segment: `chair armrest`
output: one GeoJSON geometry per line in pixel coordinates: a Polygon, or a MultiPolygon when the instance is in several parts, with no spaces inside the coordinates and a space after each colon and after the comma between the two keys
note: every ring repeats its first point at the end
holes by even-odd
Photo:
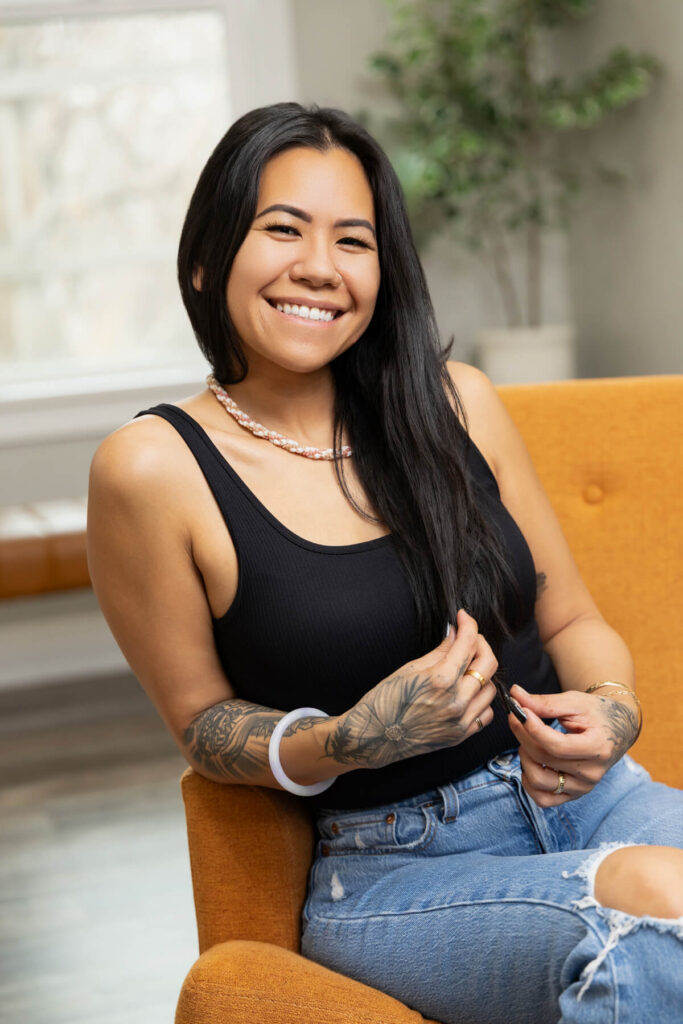
{"type": "Polygon", "coordinates": [[[309,809],[304,800],[274,789],[212,782],[187,768],[181,781],[186,817],[200,952],[226,940],[245,939],[278,944],[296,952],[300,947],[301,913],[307,890],[308,875],[313,853],[313,828],[309,809]]]}
{"type": "Polygon", "coordinates": [[[199,958],[188,974],[181,991],[174,1024],[329,1024],[436,1024],[392,997],[322,966],[288,950],[266,943],[237,940],[216,945],[199,958]]]}

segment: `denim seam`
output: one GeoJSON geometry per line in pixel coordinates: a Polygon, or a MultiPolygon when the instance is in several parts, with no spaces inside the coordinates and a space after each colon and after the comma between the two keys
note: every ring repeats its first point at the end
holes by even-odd
{"type": "Polygon", "coordinates": [[[508,786],[514,796],[517,803],[528,826],[538,854],[544,854],[547,852],[544,847],[539,831],[537,823],[530,808],[526,806],[521,790],[522,790],[521,778],[519,781],[513,774],[503,776],[500,780],[508,786]]]}
{"type": "Polygon", "coordinates": [[[552,901],[529,897],[500,897],[502,898],[475,899],[451,902],[430,907],[400,911],[388,911],[377,914],[357,916],[329,916],[319,912],[315,914],[315,920],[326,920],[343,923],[366,923],[373,920],[380,920],[384,918],[397,918],[443,911],[459,907],[468,908],[475,906],[509,904],[528,904],[546,907],[566,913],[573,917],[578,917],[595,936],[599,940],[603,939],[599,931],[585,914],[582,908],[566,905],[552,901]]]}

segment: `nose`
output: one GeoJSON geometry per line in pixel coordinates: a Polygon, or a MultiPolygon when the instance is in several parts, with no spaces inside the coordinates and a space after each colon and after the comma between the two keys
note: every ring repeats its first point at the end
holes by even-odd
{"type": "Polygon", "coordinates": [[[304,281],[315,287],[329,285],[338,286],[341,282],[342,278],[336,267],[334,259],[334,253],[326,239],[320,238],[310,239],[303,250],[299,250],[297,257],[290,270],[290,275],[294,281],[304,281]]]}

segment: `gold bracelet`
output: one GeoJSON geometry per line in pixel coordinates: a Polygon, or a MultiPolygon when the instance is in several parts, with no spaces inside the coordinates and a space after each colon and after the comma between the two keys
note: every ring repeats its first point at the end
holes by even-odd
{"type": "Polygon", "coordinates": [[[633,698],[637,706],[638,714],[638,727],[636,737],[637,740],[642,728],[643,718],[642,705],[635,691],[631,689],[624,684],[619,682],[608,681],[604,681],[593,685],[583,692],[592,693],[605,686],[615,687],[618,693],[623,693],[633,698]]]}

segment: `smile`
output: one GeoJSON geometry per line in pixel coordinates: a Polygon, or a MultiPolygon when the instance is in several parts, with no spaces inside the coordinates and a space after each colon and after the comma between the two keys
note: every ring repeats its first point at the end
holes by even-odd
{"type": "Polygon", "coordinates": [[[301,304],[279,303],[268,300],[270,306],[283,315],[303,321],[329,323],[343,315],[343,310],[332,310],[309,306],[301,304]]]}

